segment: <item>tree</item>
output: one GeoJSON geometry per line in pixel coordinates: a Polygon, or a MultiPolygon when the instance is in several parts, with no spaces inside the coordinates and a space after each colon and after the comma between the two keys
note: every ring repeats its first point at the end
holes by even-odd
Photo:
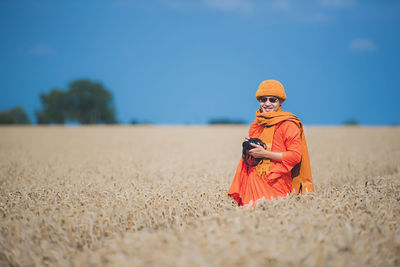
{"type": "Polygon", "coordinates": [[[78,80],[70,83],[68,91],[64,92],[59,89],[53,89],[47,94],[43,92],[40,96],[43,108],[35,113],[39,124],[47,124],[51,123],[64,124],[66,120],[77,121],[83,124],[112,123],[116,123],[114,106],[112,94],[99,83],[88,80],[78,80]]]}
{"type": "Polygon", "coordinates": [[[357,120],[353,118],[352,118],[345,120],[343,123],[344,126],[358,126],[359,124],[357,120]]]}
{"type": "Polygon", "coordinates": [[[235,124],[237,125],[242,124],[246,124],[246,122],[242,120],[237,119],[221,118],[215,118],[208,121],[209,126],[210,125],[222,125],[235,124]]]}
{"type": "Polygon", "coordinates": [[[0,124],[31,124],[30,120],[25,111],[23,107],[19,106],[18,106],[8,110],[0,112],[0,124]]]}
{"type": "Polygon", "coordinates": [[[104,88],[102,84],[85,80],[78,80],[73,82],[69,86],[67,100],[70,107],[69,112],[69,116],[71,120],[76,120],[83,124],[108,123],[116,123],[115,112],[112,95],[108,90],[104,88]]]}
{"type": "Polygon", "coordinates": [[[34,111],[37,118],[38,124],[50,124],[48,123],[64,124],[68,116],[69,109],[69,105],[67,102],[67,94],[59,89],[54,89],[47,94],[43,93],[39,95],[43,106],[43,111],[34,111]]]}

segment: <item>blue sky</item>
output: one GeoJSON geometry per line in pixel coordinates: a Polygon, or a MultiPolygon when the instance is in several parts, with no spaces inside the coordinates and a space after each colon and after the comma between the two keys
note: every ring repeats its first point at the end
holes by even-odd
{"type": "Polygon", "coordinates": [[[260,82],[267,79],[277,79],[285,86],[287,98],[283,109],[294,113],[307,125],[334,125],[353,118],[366,125],[383,125],[400,124],[400,68],[400,1],[390,0],[375,1],[369,0],[274,0],[270,1],[248,0],[151,0],[147,1],[125,0],[52,1],[38,0],[0,0],[0,82],[0,111],[22,104],[35,123],[34,110],[41,107],[39,94],[55,88],[66,89],[71,81],[83,78],[101,82],[113,93],[119,122],[127,123],[132,119],[162,124],[202,124],[213,118],[226,118],[253,121],[258,105],[254,94],[260,82]]]}

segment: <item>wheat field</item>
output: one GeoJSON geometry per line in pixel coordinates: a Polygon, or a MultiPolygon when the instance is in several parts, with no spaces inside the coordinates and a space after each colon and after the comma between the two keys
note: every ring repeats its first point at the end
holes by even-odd
{"type": "Polygon", "coordinates": [[[37,127],[0,127],[0,266],[258,266],[400,266],[400,127],[306,127],[305,131],[309,149],[316,192],[301,196],[292,195],[285,199],[264,201],[253,208],[238,208],[227,193],[241,154],[241,143],[247,134],[247,126],[133,126],[37,127]]]}

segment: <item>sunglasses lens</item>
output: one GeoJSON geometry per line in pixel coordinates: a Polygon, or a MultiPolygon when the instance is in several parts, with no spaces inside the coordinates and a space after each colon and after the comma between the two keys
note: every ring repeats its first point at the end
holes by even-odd
{"type": "Polygon", "coordinates": [[[262,100],[260,101],[264,103],[268,101],[271,103],[275,103],[279,100],[277,98],[273,98],[266,97],[259,99],[262,100]]]}

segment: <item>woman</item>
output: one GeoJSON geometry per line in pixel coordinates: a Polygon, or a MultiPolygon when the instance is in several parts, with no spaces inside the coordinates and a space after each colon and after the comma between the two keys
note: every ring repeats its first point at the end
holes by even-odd
{"type": "Polygon", "coordinates": [[[257,166],[251,167],[247,167],[241,158],[234,179],[228,193],[240,206],[245,205],[253,206],[257,200],[266,199],[272,199],[280,197],[285,197],[294,190],[296,194],[307,192],[314,191],[307,147],[302,125],[299,119],[291,113],[282,111],[281,104],[286,98],[284,88],[279,81],[272,80],[268,80],[261,83],[256,93],[256,97],[260,104],[260,108],[256,113],[256,120],[250,125],[249,136],[244,139],[248,140],[250,137],[261,139],[266,145],[266,149],[259,145],[253,144],[254,148],[249,151],[249,154],[255,158],[262,159],[257,166]]]}

